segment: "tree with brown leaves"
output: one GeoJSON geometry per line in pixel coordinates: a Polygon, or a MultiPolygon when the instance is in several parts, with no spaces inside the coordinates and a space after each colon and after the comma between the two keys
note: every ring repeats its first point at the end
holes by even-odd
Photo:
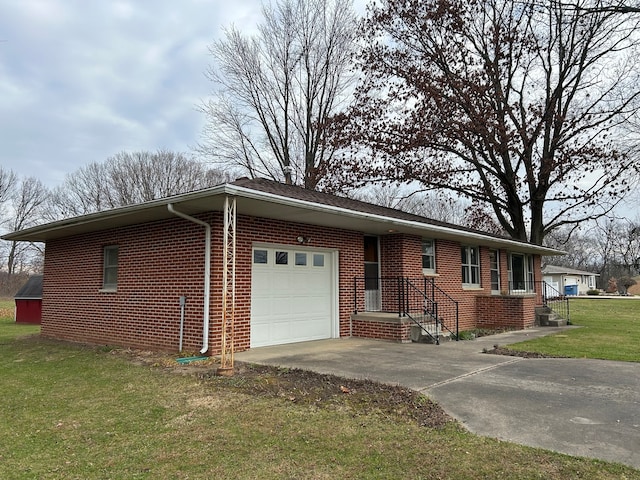
{"type": "Polygon", "coordinates": [[[366,43],[359,57],[364,79],[357,92],[357,103],[349,114],[337,118],[335,126],[340,143],[353,149],[345,162],[342,180],[355,185],[373,180],[416,181],[426,188],[449,191],[490,207],[501,227],[512,237],[542,245],[545,236],[559,227],[569,226],[606,215],[628,191],[639,170],[636,156],[638,141],[637,130],[640,102],[640,71],[636,66],[639,50],[639,15],[608,8],[606,0],[536,1],[494,0],[428,0],[424,1],[384,0],[369,9],[362,33],[366,43]]]}

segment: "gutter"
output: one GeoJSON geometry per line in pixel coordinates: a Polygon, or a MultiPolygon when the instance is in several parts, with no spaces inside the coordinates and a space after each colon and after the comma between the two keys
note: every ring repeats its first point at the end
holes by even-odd
{"type": "Polygon", "coordinates": [[[335,206],[317,203],[279,195],[230,184],[226,184],[225,193],[240,197],[271,202],[282,205],[300,208],[316,212],[337,214],[341,216],[358,219],[363,219],[387,224],[391,227],[407,227],[422,230],[427,230],[434,233],[456,238],[463,237],[485,244],[489,243],[505,248],[525,249],[532,253],[543,255],[551,255],[566,254],[566,252],[547,247],[532,244],[506,238],[495,237],[478,232],[459,230],[445,226],[429,224],[410,220],[398,219],[377,214],[362,212],[335,206]]]}
{"type": "Polygon", "coordinates": [[[203,333],[201,354],[207,353],[209,347],[209,329],[210,303],[211,261],[211,226],[205,222],[174,209],[172,202],[167,204],[168,211],[182,218],[205,227],[205,243],[204,288],[203,326],[203,333]]]}

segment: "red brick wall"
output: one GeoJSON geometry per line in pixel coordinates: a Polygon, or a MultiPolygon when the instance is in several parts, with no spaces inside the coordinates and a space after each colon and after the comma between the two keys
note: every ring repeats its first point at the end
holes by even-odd
{"type": "Polygon", "coordinates": [[[46,246],[45,269],[43,288],[43,315],[42,332],[43,336],[90,343],[119,345],[160,350],[178,350],[180,313],[179,296],[187,295],[184,330],[184,349],[188,351],[200,350],[202,334],[204,238],[204,228],[177,218],[171,220],[49,241],[46,246]],[[118,292],[102,292],[103,247],[107,245],[119,245],[118,292]]]}
{"type": "MultiPolygon", "coordinates": [[[[43,336],[96,344],[109,344],[148,349],[174,351],[178,350],[180,313],[179,296],[186,296],[183,349],[194,353],[202,346],[204,227],[180,218],[167,220],[54,240],[47,242],[43,291],[43,336]],[[102,292],[103,246],[119,245],[118,292],[102,292]]],[[[340,337],[349,335],[350,316],[353,311],[353,278],[363,276],[363,233],[253,217],[239,216],[237,227],[235,348],[242,351],[250,346],[251,250],[253,242],[298,245],[297,236],[311,238],[306,246],[339,251],[338,311],[340,337]]],[[[488,317],[475,300],[490,295],[488,249],[481,248],[481,289],[462,289],[459,242],[436,240],[436,285],[459,302],[460,330],[474,329],[480,317],[484,323],[488,317]]],[[[422,273],[421,260],[421,237],[412,235],[389,235],[380,238],[382,276],[420,277],[422,273]]],[[[222,316],[222,213],[216,212],[198,217],[212,224],[212,277],[210,307],[210,353],[219,354],[222,316]]],[[[385,326],[357,326],[358,334],[380,338],[396,336],[398,332],[383,332],[385,326]]],[[[506,253],[501,251],[502,286],[507,286],[506,253]]],[[[524,301],[521,311],[533,317],[533,301],[524,301]]],[[[540,258],[536,256],[536,269],[540,268],[540,258]]]]}
{"type": "MultiPolygon", "coordinates": [[[[164,221],[51,241],[47,243],[43,292],[43,336],[96,344],[109,344],[158,350],[177,351],[179,343],[180,295],[187,296],[183,345],[183,350],[195,352],[201,348],[204,289],[204,228],[186,220],[177,218],[164,221]],[[102,286],[103,248],[107,245],[119,245],[118,292],[99,292],[102,286]]],[[[237,223],[235,342],[236,350],[248,349],[250,340],[251,250],[253,242],[266,242],[297,246],[297,236],[302,235],[311,239],[307,246],[339,250],[339,327],[341,336],[348,336],[350,315],[353,310],[353,277],[363,275],[363,237],[360,233],[257,218],[240,216],[237,223]]],[[[217,355],[221,349],[222,297],[222,258],[223,238],[222,215],[217,212],[199,217],[212,224],[212,277],[210,301],[210,352],[217,355]]]]}
{"type": "Polygon", "coordinates": [[[411,322],[407,320],[399,322],[389,322],[370,320],[360,320],[354,319],[352,323],[353,337],[360,337],[380,339],[406,343],[410,341],[411,322]]]}
{"type": "Polygon", "coordinates": [[[381,267],[382,277],[395,277],[416,278],[422,276],[421,236],[398,234],[389,235],[380,237],[381,267]]]}
{"type": "Polygon", "coordinates": [[[494,328],[507,327],[517,329],[522,329],[532,327],[535,322],[535,312],[536,298],[532,295],[525,296],[481,296],[477,297],[477,327],[483,328],[494,328]]]}
{"type": "Polygon", "coordinates": [[[476,296],[490,294],[490,281],[488,249],[482,247],[479,252],[481,261],[480,268],[481,283],[480,288],[463,288],[461,268],[461,243],[445,240],[436,240],[436,271],[435,284],[458,302],[459,308],[459,331],[473,329],[476,325],[476,296]]]}

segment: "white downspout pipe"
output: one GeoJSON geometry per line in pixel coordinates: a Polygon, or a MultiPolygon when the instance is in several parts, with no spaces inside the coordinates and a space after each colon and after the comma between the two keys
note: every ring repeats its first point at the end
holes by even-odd
{"type": "Polygon", "coordinates": [[[170,202],[167,206],[169,211],[170,212],[182,218],[205,227],[205,249],[204,282],[204,300],[203,323],[203,334],[201,354],[203,354],[207,352],[209,348],[209,321],[210,299],[210,291],[211,269],[210,265],[211,253],[211,226],[205,222],[178,211],[173,206],[170,202]]]}

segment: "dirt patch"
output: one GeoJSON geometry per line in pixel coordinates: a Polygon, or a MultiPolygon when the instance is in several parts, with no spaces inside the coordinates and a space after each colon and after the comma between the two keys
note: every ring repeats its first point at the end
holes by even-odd
{"type": "Polygon", "coordinates": [[[504,355],[525,358],[568,358],[562,356],[545,354],[537,352],[520,351],[494,345],[493,349],[484,349],[483,353],[499,355],[504,355]]]}
{"type": "Polygon", "coordinates": [[[398,386],[388,385],[366,380],[352,380],[336,376],[315,373],[307,370],[282,368],[235,362],[234,376],[228,377],[215,375],[219,364],[218,359],[214,358],[182,365],[177,362],[174,356],[162,353],[129,349],[114,349],[107,353],[122,356],[136,364],[165,370],[169,373],[193,375],[202,383],[203,388],[210,387],[220,390],[231,391],[247,395],[280,398],[285,401],[316,408],[349,411],[354,415],[375,414],[390,418],[412,422],[425,427],[440,428],[454,421],[441,407],[423,395],[410,389],[398,386]]]}
{"type": "Polygon", "coordinates": [[[321,374],[305,370],[274,367],[250,364],[237,363],[234,377],[219,377],[213,372],[199,373],[198,378],[211,385],[252,395],[281,398],[287,401],[319,408],[348,410],[355,414],[376,414],[397,419],[405,419],[425,427],[440,428],[453,421],[441,407],[423,395],[410,389],[398,386],[388,385],[366,380],[353,380],[331,375],[321,374]]]}

